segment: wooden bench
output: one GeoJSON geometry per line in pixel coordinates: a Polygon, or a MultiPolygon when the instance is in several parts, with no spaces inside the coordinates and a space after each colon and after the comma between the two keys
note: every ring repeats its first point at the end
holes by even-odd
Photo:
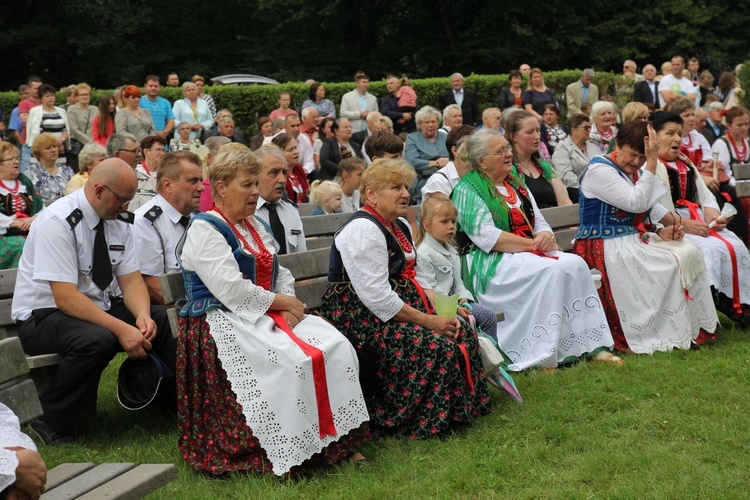
{"type": "MultiPolygon", "coordinates": [[[[345,213],[316,216],[305,216],[300,213],[308,250],[330,247],[333,240],[333,236],[340,227],[351,217],[352,213],[345,213]]],[[[415,216],[419,221],[420,206],[413,206],[415,216]]]]}
{"type": "Polygon", "coordinates": [[[575,204],[566,206],[548,208],[540,210],[544,218],[553,230],[557,243],[563,251],[570,252],[573,247],[573,240],[579,224],[579,204],[575,204]]]}
{"type": "Polygon", "coordinates": [[[732,167],[734,177],[736,181],[736,192],[738,197],[750,197],[750,164],[739,164],[732,167]]]}
{"type": "Polygon", "coordinates": [[[139,499],[174,480],[177,476],[177,467],[173,464],[144,464],[138,465],[131,463],[106,463],[96,466],[92,463],[70,463],[60,465],[48,471],[46,491],[41,498],[46,500],[67,499],[75,498],[88,500],[101,499],[139,499]]]}
{"type": "Polygon", "coordinates": [[[8,378],[0,374],[0,400],[15,411],[22,423],[26,422],[41,415],[41,408],[38,398],[49,386],[61,358],[56,354],[51,354],[35,356],[26,356],[17,337],[17,328],[15,323],[11,318],[12,296],[16,281],[17,269],[0,270],[0,372],[8,371],[8,378]],[[22,365],[26,365],[26,371],[22,370],[22,365]],[[14,387],[20,384],[23,388],[14,387]]]}

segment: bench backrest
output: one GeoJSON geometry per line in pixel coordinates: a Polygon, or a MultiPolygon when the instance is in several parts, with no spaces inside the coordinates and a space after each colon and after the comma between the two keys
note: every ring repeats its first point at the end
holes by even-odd
{"type": "Polygon", "coordinates": [[[736,180],[736,193],[738,197],[746,197],[750,196],[750,164],[738,164],[732,166],[733,174],[736,180]]]}
{"type": "Polygon", "coordinates": [[[572,250],[573,245],[572,241],[575,235],[579,221],[579,204],[575,204],[566,206],[541,209],[541,213],[547,222],[553,229],[557,243],[564,251],[568,252],[572,250]]]}

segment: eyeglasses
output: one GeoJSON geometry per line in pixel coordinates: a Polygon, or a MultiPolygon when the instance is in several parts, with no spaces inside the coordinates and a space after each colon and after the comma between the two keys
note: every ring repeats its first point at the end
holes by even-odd
{"type": "Polygon", "coordinates": [[[79,97],[83,97],[90,96],[90,94],[88,93],[78,93],[77,96],[79,97]]]}
{"type": "Polygon", "coordinates": [[[163,148],[150,148],[145,151],[154,152],[159,152],[164,153],[167,151],[163,148]]]}
{"type": "Polygon", "coordinates": [[[512,145],[508,145],[508,146],[500,150],[499,152],[495,153],[487,153],[486,156],[492,156],[496,155],[500,156],[504,156],[510,153],[512,153],[513,149],[512,145]]]}
{"type": "Polygon", "coordinates": [[[119,195],[112,190],[107,186],[102,184],[101,186],[108,190],[111,194],[112,193],[121,204],[124,205],[128,203],[133,199],[129,198],[123,197],[119,195]]]}
{"type": "Polygon", "coordinates": [[[592,128],[592,126],[590,125],[584,125],[575,127],[574,128],[578,129],[582,129],[590,131],[592,128]]]}
{"type": "Polygon", "coordinates": [[[0,161],[0,163],[10,162],[12,163],[16,162],[20,162],[20,156],[12,156],[14,157],[4,159],[0,161]]]}
{"type": "Polygon", "coordinates": [[[136,155],[140,155],[142,152],[142,148],[140,147],[138,147],[131,150],[132,149],[119,149],[118,152],[127,152],[136,155]]]}

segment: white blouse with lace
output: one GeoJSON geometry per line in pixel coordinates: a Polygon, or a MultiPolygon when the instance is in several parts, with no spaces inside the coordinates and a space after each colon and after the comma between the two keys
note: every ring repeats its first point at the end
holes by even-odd
{"type": "MultiPolygon", "coordinates": [[[[335,237],[336,246],[341,255],[343,265],[355,291],[362,304],[383,321],[387,321],[394,317],[403,307],[404,303],[389,285],[388,264],[388,254],[385,236],[377,225],[371,220],[364,218],[359,218],[348,223],[335,237]]],[[[429,288],[427,282],[418,270],[415,280],[424,288],[429,288]]],[[[416,253],[414,249],[405,256],[407,260],[416,260],[416,253]]]]}
{"type": "Polygon", "coordinates": [[[20,447],[36,451],[36,446],[29,436],[21,432],[18,419],[12,411],[5,404],[0,403],[0,491],[4,490],[16,481],[15,471],[18,466],[18,461],[15,452],[6,448],[15,447],[20,447]]]}

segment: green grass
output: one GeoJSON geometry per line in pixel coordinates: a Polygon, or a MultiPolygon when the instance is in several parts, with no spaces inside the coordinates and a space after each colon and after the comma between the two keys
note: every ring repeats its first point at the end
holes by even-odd
{"type": "Polygon", "coordinates": [[[179,478],[148,498],[430,498],[675,498],[682,497],[737,498],[750,496],[750,390],[750,332],[734,327],[726,318],[716,343],[699,351],[677,351],[646,356],[625,356],[625,367],[586,363],[548,373],[537,371],[514,375],[526,403],[519,405],[492,388],[495,412],[446,438],[412,442],[404,439],[381,439],[370,442],[362,450],[374,464],[362,471],[351,465],[315,469],[309,476],[298,480],[242,476],[212,481],[192,472],[178,454],[175,420],[157,408],[131,413],[119,407],[115,395],[116,362],[107,369],[100,389],[98,423],[85,437],[85,446],[64,449],[45,447],[39,448],[51,468],[63,462],[96,462],[177,463],[179,478]]]}

